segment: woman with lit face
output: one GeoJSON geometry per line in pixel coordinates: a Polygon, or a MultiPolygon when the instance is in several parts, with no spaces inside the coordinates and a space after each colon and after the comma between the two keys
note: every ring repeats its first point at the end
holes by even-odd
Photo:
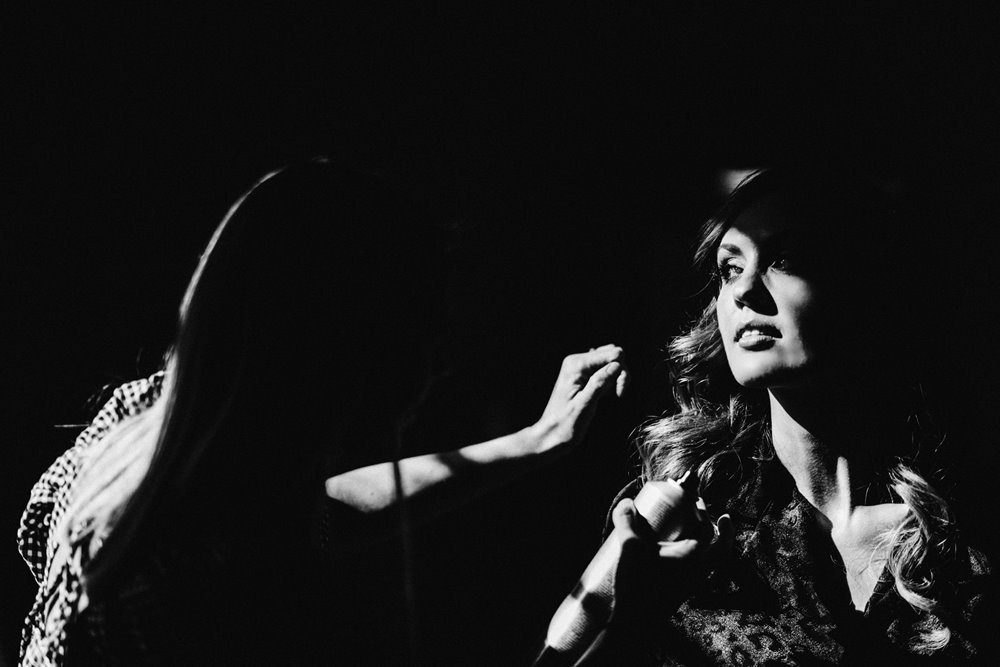
{"type": "Polygon", "coordinates": [[[642,475],[622,491],[611,517],[622,544],[613,620],[588,664],[678,664],[907,664],[920,655],[931,661],[982,660],[995,649],[974,609],[989,586],[983,556],[960,540],[949,505],[926,471],[939,473],[942,461],[924,461],[944,438],[931,430],[911,387],[918,378],[915,350],[934,337],[926,321],[911,321],[930,307],[915,283],[918,254],[906,247],[886,269],[884,253],[903,244],[887,199],[860,180],[830,172],[776,169],[753,174],[732,193],[721,211],[704,226],[695,262],[713,278],[713,297],[696,322],[669,346],[676,413],[648,423],[641,436],[642,475]],[[700,509],[695,509],[684,540],[657,543],[630,500],[644,482],[681,477],[688,472],[699,477],[700,509]]]}

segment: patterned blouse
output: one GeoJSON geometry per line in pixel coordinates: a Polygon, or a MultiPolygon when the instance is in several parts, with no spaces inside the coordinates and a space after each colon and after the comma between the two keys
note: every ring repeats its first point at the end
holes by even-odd
{"type": "Polygon", "coordinates": [[[169,528],[160,525],[162,536],[120,582],[81,609],[82,575],[89,561],[85,520],[68,535],[69,549],[58,546],[58,531],[77,492],[81,470],[101,449],[102,440],[113,426],[153,406],[163,389],[164,373],[120,386],[71,448],[50,466],[33,488],[18,533],[18,547],[40,587],[22,632],[21,659],[22,667],[92,664],[104,667],[146,665],[344,664],[383,665],[398,664],[403,658],[393,642],[379,642],[387,611],[373,617],[361,615],[357,607],[340,602],[342,595],[360,599],[353,586],[362,586],[366,576],[338,577],[337,558],[330,536],[335,521],[344,519],[345,508],[334,501],[327,502],[320,515],[306,520],[319,522],[315,534],[299,534],[300,521],[261,522],[260,531],[237,544],[226,542],[208,526],[183,525],[183,541],[172,540],[169,528]]]}
{"type": "MultiPolygon", "coordinates": [[[[864,611],[855,610],[839,554],[828,534],[819,527],[812,505],[796,490],[786,472],[776,466],[766,474],[766,492],[762,484],[742,503],[730,510],[736,530],[735,555],[667,621],[656,643],[643,650],[651,665],[819,665],[1000,664],[996,626],[992,624],[997,585],[983,556],[973,549],[962,549],[960,558],[935,568],[939,579],[950,583],[940,591],[953,615],[949,620],[953,636],[945,649],[934,656],[919,656],[907,648],[908,641],[927,621],[897,594],[892,576],[884,570],[864,611]]],[[[624,488],[615,501],[635,495],[640,487],[638,480],[624,488]]]]}
{"type": "Polygon", "coordinates": [[[21,519],[17,537],[18,548],[39,586],[34,603],[25,621],[20,649],[22,666],[61,665],[64,661],[68,626],[75,616],[81,592],[81,579],[84,563],[83,549],[77,548],[60,563],[54,562],[56,547],[55,532],[59,527],[72,499],[76,480],[89,452],[115,424],[146,409],[154,403],[161,391],[164,374],[160,372],[148,378],[125,384],[117,388],[89,426],[76,439],[74,445],[57,459],[45,472],[34,486],[21,519]]]}

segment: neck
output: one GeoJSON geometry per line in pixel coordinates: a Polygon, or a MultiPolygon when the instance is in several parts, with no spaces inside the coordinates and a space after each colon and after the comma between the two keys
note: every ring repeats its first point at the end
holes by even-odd
{"type": "Polygon", "coordinates": [[[820,395],[807,390],[776,390],[769,390],[772,438],[776,456],[792,477],[800,493],[834,525],[848,523],[858,502],[856,491],[870,480],[873,467],[872,454],[879,445],[873,424],[859,412],[857,401],[847,401],[842,393],[824,392],[820,395]]]}

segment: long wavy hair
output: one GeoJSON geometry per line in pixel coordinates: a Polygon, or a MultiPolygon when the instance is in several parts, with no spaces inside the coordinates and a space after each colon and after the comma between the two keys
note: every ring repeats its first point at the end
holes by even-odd
{"type": "MultiPolygon", "coordinates": [[[[870,502],[904,502],[910,510],[902,524],[881,538],[887,547],[886,567],[900,596],[922,615],[911,642],[912,651],[930,654],[949,642],[948,615],[939,594],[944,583],[938,579],[936,564],[954,560],[956,534],[950,505],[929,480],[944,471],[937,455],[944,436],[926,401],[916,358],[912,318],[903,295],[921,291],[912,284],[921,253],[900,238],[901,216],[884,195],[861,180],[834,170],[775,168],[752,173],[732,192],[717,214],[704,223],[694,255],[696,267],[717,284],[715,253],[724,233],[747,206],[777,192],[798,202],[798,210],[814,223],[837,231],[823,237],[836,247],[825,249],[850,260],[849,277],[839,273],[836,289],[845,299],[849,292],[857,321],[874,323],[871,330],[892,344],[892,353],[877,357],[877,364],[868,366],[873,385],[878,387],[888,435],[866,496],[870,502]],[[885,252],[902,243],[908,260],[886,271],[885,252]]],[[[766,390],[741,387],[730,372],[717,323],[715,295],[704,309],[668,347],[668,360],[677,412],[648,422],[640,431],[638,446],[645,479],[676,478],[691,468],[699,472],[702,495],[712,508],[720,508],[752,491],[766,463],[774,459],[766,390]]]]}
{"type": "Polygon", "coordinates": [[[272,541],[299,539],[310,530],[310,513],[319,505],[323,476],[394,456],[392,451],[371,451],[378,430],[390,430],[406,411],[426,377],[427,341],[433,333],[439,265],[432,228],[412,203],[377,180],[317,159],[266,175],[235,203],[211,237],[184,295],[176,338],[167,358],[162,394],[152,407],[108,433],[85,465],[62,533],[69,539],[88,540],[93,557],[85,571],[85,589],[92,595],[110,585],[134,561],[163,540],[175,546],[210,536],[224,554],[227,543],[265,532],[272,541]]]}

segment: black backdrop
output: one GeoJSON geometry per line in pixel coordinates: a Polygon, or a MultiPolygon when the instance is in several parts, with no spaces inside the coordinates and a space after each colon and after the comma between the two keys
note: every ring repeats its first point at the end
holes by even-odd
{"type": "MultiPolygon", "coordinates": [[[[414,452],[479,441],[528,424],[539,415],[562,355],[614,340],[627,348],[636,381],[628,400],[604,406],[587,441],[574,455],[417,532],[415,563],[420,654],[438,664],[509,664],[521,661],[596,546],[607,503],[630,473],[629,433],[645,416],[669,408],[659,351],[687,315],[700,285],[687,269],[694,228],[718,201],[720,169],[749,168],[792,158],[847,159],[911,201],[916,212],[899,234],[935,235],[940,260],[927,268],[955,307],[926,317],[949,318],[949,336],[927,354],[947,358],[952,377],[940,393],[960,418],[951,427],[966,466],[988,482],[998,461],[991,430],[996,388],[994,230],[1000,181],[997,75],[997,13],[948,8],[824,12],[768,8],[684,11],[659,3],[578,3],[569,8],[507,1],[489,9],[465,2],[394,8],[330,3],[324,8],[34,6],[5,11],[3,267],[6,302],[0,532],[6,535],[0,650],[11,661],[34,587],[12,544],[18,515],[37,476],[77,432],[57,425],[86,422],[99,389],[153,371],[171,333],[176,306],[201,246],[230,203],[262,172],[293,159],[322,153],[384,175],[457,230],[452,263],[452,370],[426,408],[414,452]]],[[[397,619],[390,575],[383,605],[388,624],[397,619]]],[[[996,506],[986,491],[966,501],[966,509],[996,506]]],[[[388,550],[379,560],[384,572],[399,572],[398,559],[388,550]]]]}

